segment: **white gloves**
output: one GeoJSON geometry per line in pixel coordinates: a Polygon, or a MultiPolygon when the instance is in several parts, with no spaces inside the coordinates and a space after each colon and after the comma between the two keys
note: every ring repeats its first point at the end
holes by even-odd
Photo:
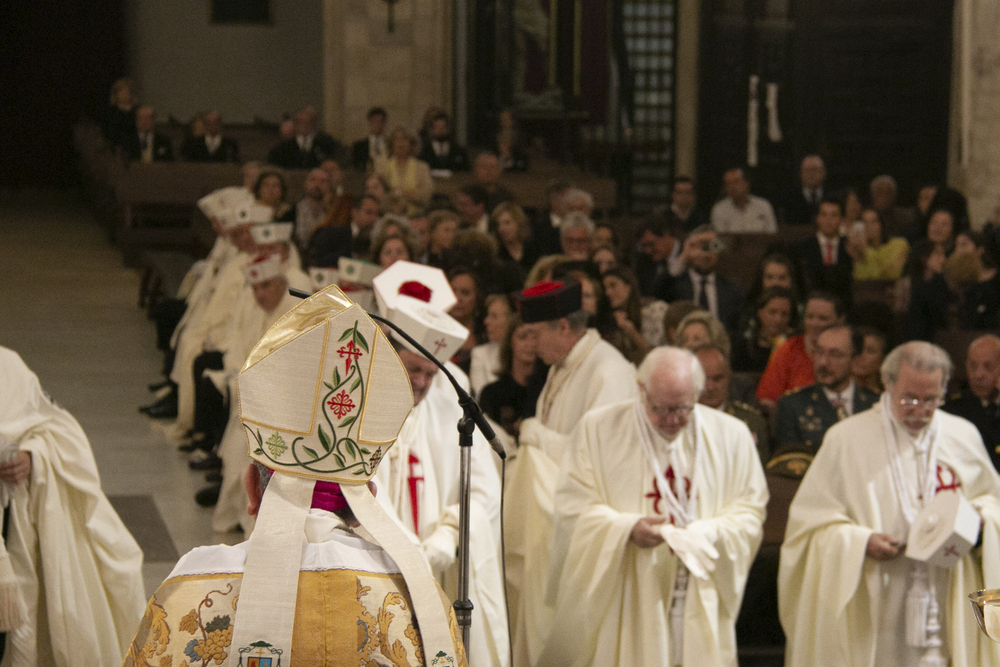
{"type": "Polygon", "coordinates": [[[538,418],[531,417],[523,420],[520,427],[518,440],[519,446],[529,446],[540,447],[546,430],[538,418]]]}
{"type": "Polygon", "coordinates": [[[454,531],[438,529],[420,544],[435,577],[439,577],[454,563],[457,557],[454,531]]]}
{"type": "Polygon", "coordinates": [[[708,574],[715,571],[715,560],[719,557],[719,553],[714,544],[717,539],[717,531],[710,523],[703,521],[694,521],[687,528],[682,529],[670,524],[663,524],[661,530],[665,541],[686,567],[694,576],[704,580],[708,579],[708,574]]]}

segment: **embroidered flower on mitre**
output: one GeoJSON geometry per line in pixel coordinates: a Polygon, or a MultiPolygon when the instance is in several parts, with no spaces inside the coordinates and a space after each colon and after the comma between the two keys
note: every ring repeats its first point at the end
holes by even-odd
{"type": "Polygon", "coordinates": [[[408,296],[424,302],[429,303],[431,299],[432,291],[429,287],[418,281],[407,281],[399,285],[398,294],[408,296]]]}

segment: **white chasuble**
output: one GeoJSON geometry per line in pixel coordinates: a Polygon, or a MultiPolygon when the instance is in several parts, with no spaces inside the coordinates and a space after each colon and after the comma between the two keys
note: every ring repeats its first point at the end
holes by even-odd
{"type": "MultiPolygon", "coordinates": [[[[408,416],[395,443],[377,470],[374,480],[378,488],[377,499],[422,548],[446,593],[454,599],[457,592],[457,556],[459,515],[460,450],[458,444],[457,423],[462,414],[457,395],[444,374],[438,372],[427,394],[408,416]]],[[[508,633],[504,603],[499,544],[499,515],[500,481],[489,445],[477,430],[473,435],[470,504],[470,599],[474,606],[468,651],[470,664],[499,667],[508,664],[508,633]]],[[[467,391],[469,379],[455,366],[449,362],[447,366],[467,391]]]]}
{"type": "MultiPolygon", "coordinates": [[[[886,533],[901,541],[907,538],[908,524],[896,490],[889,447],[883,429],[881,404],[830,428],[791,505],[779,572],[779,613],[787,637],[786,666],[904,667],[915,663],[923,651],[908,646],[905,637],[905,602],[915,564],[904,556],[880,563],[866,557],[867,540],[875,532],[886,533]]],[[[937,461],[928,468],[930,493],[962,493],[984,518],[980,544],[950,570],[931,568],[939,599],[944,653],[950,657],[952,667],[969,667],[1000,664],[1000,648],[979,631],[966,595],[979,589],[1000,587],[1000,479],[991,464],[976,428],[966,420],[937,410],[937,433],[933,449],[937,461]]],[[[893,421],[893,430],[899,449],[902,472],[913,498],[918,498],[918,468],[928,460],[915,448],[915,441],[893,421]]]]}
{"type": "MultiPolygon", "coordinates": [[[[661,516],[678,523],[657,483],[644,447],[634,400],[592,411],[584,417],[579,440],[564,460],[565,472],[555,497],[555,518],[559,535],[569,534],[559,583],[553,630],[539,665],[669,665],[672,645],[669,617],[679,561],[666,544],[643,550],[630,541],[631,528],[644,516],[661,516]]],[[[760,543],[768,492],[753,439],[744,423],[724,413],[698,405],[690,424],[671,445],[676,451],[663,451],[663,441],[654,445],[657,459],[676,475],[666,482],[678,492],[694,489],[693,507],[685,509],[691,519],[712,524],[718,533],[716,569],[704,580],[689,575],[683,614],[682,660],[685,667],[737,665],[735,628],[747,575],[760,543]],[[696,426],[703,440],[696,453],[696,426]]]]}
{"type": "Polygon", "coordinates": [[[547,638],[554,608],[547,598],[549,575],[549,553],[552,536],[552,503],[563,453],[575,437],[575,433],[586,411],[639,396],[634,368],[614,347],[602,340],[596,330],[589,330],[574,346],[563,362],[550,368],[548,378],[537,403],[536,416],[523,422],[518,450],[508,463],[505,500],[507,583],[514,647],[515,666],[536,665],[547,638]]]}
{"type": "Polygon", "coordinates": [[[7,634],[3,667],[38,665],[73,667],[77,665],[112,665],[120,663],[135,626],[141,617],[145,599],[142,571],[142,552],[101,490],[98,472],[89,441],[77,421],[43,392],[37,378],[15,353],[0,346],[0,439],[9,441],[30,454],[32,467],[28,480],[15,487],[6,511],[8,523],[5,544],[27,610],[26,622],[7,634]]]}

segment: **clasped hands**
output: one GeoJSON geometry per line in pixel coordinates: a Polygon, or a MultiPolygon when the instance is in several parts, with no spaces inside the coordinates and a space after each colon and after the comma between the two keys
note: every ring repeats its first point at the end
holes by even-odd
{"type": "Polygon", "coordinates": [[[716,528],[707,521],[694,521],[685,528],[679,528],[666,522],[666,518],[642,517],[632,528],[630,538],[639,548],[653,548],[665,542],[692,574],[701,579],[708,579],[710,573],[714,572],[719,553],[715,546],[718,536],[716,528]]]}
{"type": "Polygon", "coordinates": [[[27,479],[31,470],[31,456],[29,452],[20,450],[17,454],[5,463],[0,464],[0,480],[15,486],[18,485],[27,479]]]}

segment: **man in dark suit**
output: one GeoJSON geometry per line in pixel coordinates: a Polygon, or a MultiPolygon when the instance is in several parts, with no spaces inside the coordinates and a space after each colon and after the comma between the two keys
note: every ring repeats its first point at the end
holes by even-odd
{"type": "Polygon", "coordinates": [[[548,183],[547,192],[549,203],[549,210],[539,210],[531,222],[532,239],[541,255],[558,254],[561,249],[559,230],[562,218],[566,212],[564,197],[574,186],[570,181],[562,179],[554,179],[548,183]]]}
{"type": "Polygon", "coordinates": [[[737,330],[744,303],[744,296],[737,286],[715,272],[722,246],[717,233],[712,227],[705,225],[692,231],[684,243],[682,254],[688,269],[671,280],[669,274],[661,275],[653,289],[654,295],[668,302],[689,300],[716,317],[732,335],[737,330]]]}
{"type": "Polygon", "coordinates": [[[429,140],[422,148],[418,158],[428,164],[431,170],[444,170],[454,172],[468,171],[470,167],[467,153],[465,149],[454,142],[450,134],[450,128],[449,117],[444,113],[439,113],[433,117],[430,130],[429,140]]]}
{"type": "Polygon", "coordinates": [[[184,160],[194,162],[213,162],[217,163],[230,162],[239,162],[239,151],[237,142],[229,137],[221,136],[222,123],[220,114],[214,110],[206,112],[203,119],[206,134],[200,137],[192,136],[185,139],[181,149],[181,156],[184,160]]]}
{"type": "Polygon", "coordinates": [[[973,423],[978,429],[995,468],[1000,469],[1000,396],[998,396],[998,380],[1000,380],[1000,338],[995,335],[985,335],[977,338],[969,345],[966,358],[967,385],[961,390],[950,395],[942,409],[948,412],[964,418],[973,423]]]}
{"type": "Polygon", "coordinates": [[[784,224],[793,225],[803,225],[812,224],[818,212],[819,205],[823,200],[825,193],[825,182],[826,174],[825,165],[820,155],[805,155],[800,166],[800,186],[787,192],[782,203],[782,220],[784,224]]]}
{"type": "Polygon", "coordinates": [[[818,290],[832,292],[849,304],[852,298],[853,278],[853,261],[846,248],[846,238],[840,235],[841,224],[843,216],[843,202],[827,195],[820,204],[816,217],[817,234],[801,241],[795,248],[795,253],[798,259],[805,282],[806,291],[818,290]]]}
{"type": "Polygon", "coordinates": [[[369,131],[368,136],[353,143],[351,150],[351,164],[357,171],[365,171],[373,164],[376,158],[385,158],[389,156],[389,148],[385,130],[387,123],[387,113],[384,108],[375,106],[369,109],[367,116],[369,131]]]}
{"type": "Polygon", "coordinates": [[[309,242],[306,254],[310,265],[316,267],[337,267],[340,256],[370,260],[371,231],[379,215],[379,205],[377,199],[369,195],[365,195],[355,200],[351,212],[351,225],[331,226],[322,226],[316,229],[309,242]]]}
{"type": "Polygon", "coordinates": [[[748,426],[755,441],[763,465],[769,458],[769,431],[767,421],[758,409],[748,404],[734,399],[730,394],[730,384],[732,377],[732,370],[726,354],[721,347],[711,342],[697,347],[693,352],[697,356],[706,376],[705,388],[698,402],[709,407],[720,410],[738,418],[748,426]]]}
{"type": "Polygon", "coordinates": [[[154,131],[154,108],[147,105],[139,107],[136,111],[136,132],[125,138],[122,146],[126,156],[130,161],[152,162],[173,160],[173,154],[171,142],[167,137],[154,131]]]}
{"type": "Polygon", "coordinates": [[[487,151],[483,151],[476,155],[473,164],[473,174],[475,178],[475,182],[485,188],[489,196],[487,211],[488,215],[500,203],[514,200],[513,194],[499,183],[502,172],[497,155],[487,151]]]}
{"type": "Polygon", "coordinates": [[[686,269],[681,256],[682,252],[681,233],[669,217],[655,216],[644,221],[637,231],[638,242],[633,264],[642,294],[649,296],[654,294],[654,286],[660,281],[668,281],[677,276],[686,269]]]}
{"type": "Polygon", "coordinates": [[[337,159],[341,150],[340,144],[329,134],[316,130],[316,111],[310,106],[295,113],[294,121],[296,136],[277,145],[269,152],[268,163],[287,169],[310,169],[320,166],[323,161],[329,159],[337,159]]]}
{"type": "Polygon", "coordinates": [[[679,176],[674,179],[671,198],[671,205],[668,213],[668,217],[673,226],[687,232],[708,223],[706,216],[696,205],[696,191],[694,181],[688,176],[679,176]]]}
{"type": "Polygon", "coordinates": [[[872,180],[869,187],[872,207],[879,215],[883,231],[886,237],[900,236],[907,239],[912,244],[920,235],[921,230],[915,208],[896,206],[898,187],[894,177],[883,173],[872,180]]]}
{"type": "Polygon", "coordinates": [[[822,442],[827,430],[839,421],[873,406],[880,399],[877,394],[855,383],[851,370],[853,359],[863,351],[863,335],[847,325],[837,324],[824,330],[818,337],[813,358],[816,383],[785,395],[777,402],[777,414],[774,438],[777,450],[800,450],[815,454],[822,442]]]}

